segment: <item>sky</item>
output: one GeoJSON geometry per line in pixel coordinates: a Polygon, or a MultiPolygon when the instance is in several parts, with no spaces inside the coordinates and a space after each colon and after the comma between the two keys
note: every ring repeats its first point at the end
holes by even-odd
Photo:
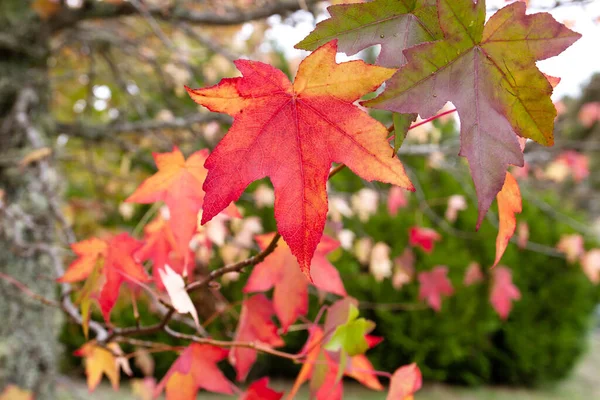
{"type": "MultiPolygon", "coordinates": [[[[553,98],[557,99],[567,95],[576,96],[581,90],[582,85],[586,83],[594,72],[600,72],[600,0],[594,0],[584,5],[570,5],[557,8],[550,11],[558,21],[568,23],[572,29],[582,34],[582,38],[559,56],[538,62],[539,69],[544,73],[561,78],[561,83],[555,88],[553,98]]],[[[305,37],[314,27],[315,23],[323,19],[327,18],[327,14],[318,16],[316,22],[311,13],[300,11],[292,15],[293,26],[287,23],[283,23],[280,16],[271,16],[268,21],[271,27],[266,34],[267,40],[275,42],[280,49],[289,57],[306,57],[309,53],[305,51],[294,49],[294,45],[305,37]]],[[[556,0],[530,0],[529,13],[537,12],[541,9],[552,6],[556,0]]],[[[487,0],[487,8],[500,8],[508,3],[504,0],[487,0]]],[[[349,58],[342,55],[337,60],[342,61],[349,58]]]]}

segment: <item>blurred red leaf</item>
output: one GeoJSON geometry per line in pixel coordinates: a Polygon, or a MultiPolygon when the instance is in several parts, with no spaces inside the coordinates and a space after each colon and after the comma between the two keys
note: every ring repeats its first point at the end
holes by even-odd
{"type": "Polygon", "coordinates": [[[240,396],[240,400],[280,400],[283,396],[283,392],[278,392],[273,390],[268,387],[269,382],[269,378],[265,377],[254,382],[250,385],[245,393],[240,396]]]}
{"type": "Polygon", "coordinates": [[[588,128],[592,127],[597,121],[600,121],[600,102],[590,102],[583,105],[579,111],[578,118],[581,124],[588,128]]]}
{"type": "Polygon", "coordinates": [[[415,227],[410,227],[409,234],[409,244],[414,247],[419,247],[427,253],[432,252],[434,247],[434,243],[441,240],[441,235],[434,230],[430,228],[415,227]]]}
{"type": "MultiPolygon", "coordinates": [[[[285,344],[277,332],[277,327],[271,319],[274,314],[274,310],[271,301],[262,294],[258,294],[245,300],[242,305],[242,309],[235,337],[235,341],[254,342],[258,344],[263,344],[272,347],[279,347],[285,344]]],[[[246,378],[249,371],[256,360],[257,355],[257,351],[253,349],[240,347],[232,347],[229,353],[229,361],[235,367],[237,374],[237,380],[242,381],[246,378]]]]}
{"type": "Polygon", "coordinates": [[[441,295],[448,296],[453,294],[454,290],[450,281],[447,277],[448,269],[446,266],[435,266],[432,271],[419,273],[418,278],[420,283],[419,298],[426,301],[434,310],[439,312],[441,309],[441,295]]]}
{"type": "Polygon", "coordinates": [[[393,216],[396,216],[399,209],[408,206],[408,201],[406,193],[406,190],[397,186],[391,186],[391,187],[388,193],[387,205],[389,214],[393,216]]]}
{"type": "Polygon", "coordinates": [[[180,274],[184,274],[184,257],[191,257],[189,246],[181,250],[176,241],[170,225],[161,215],[159,215],[144,228],[144,245],[135,253],[135,257],[141,261],[152,260],[153,267],[152,269],[154,281],[159,289],[163,289],[164,285],[159,274],[159,269],[164,271],[165,265],[169,265],[172,269],[180,274]]]}
{"type": "Polygon", "coordinates": [[[465,286],[469,286],[482,281],[484,277],[480,267],[479,263],[475,262],[471,262],[468,267],[464,277],[464,281],[463,282],[465,286]]]}
{"type": "Polygon", "coordinates": [[[157,396],[165,390],[167,400],[196,400],[198,389],[204,389],[208,391],[227,394],[233,394],[235,386],[229,381],[226,378],[216,364],[227,357],[227,350],[215,346],[202,344],[193,343],[184,350],[176,361],[172,365],[155,390],[155,396],[157,396]]]}
{"type": "MultiPolygon", "coordinates": [[[[245,293],[266,291],[274,287],[273,302],[275,311],[284,331],[301,315],[305,315],[308,309],[308,281],[302,272],[297,261],[286,244],[280,241],[275,251],[261,263],[255,266],[249,279],[244,289],[245,293]]],[[[310,274],[316,287],[322,290],[342,296],[346,295],[343,283],[336,268],[328,261],[326,255],[330,252],[339,247],[339,243],[325,234],[316,249],[311,264],[310,274]]],[[[270,233],[256,236],[255,238],[261,249],[265,249],[276,234],[270,233]]]]}
{"type": "Polygon", "coordinates": [[[519,289],[512,283],[512,274],[509,268],[502,266],[498,266],[492,270],[492,287],[490,297],[490,301],[493,307],[502,319],[506,319],[508,316],[512,308],[512,301],[520,299],[521,295],[519,289]]]}

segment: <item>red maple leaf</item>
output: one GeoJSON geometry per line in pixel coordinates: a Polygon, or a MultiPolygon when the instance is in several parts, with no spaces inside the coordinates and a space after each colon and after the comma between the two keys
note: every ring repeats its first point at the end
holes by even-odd
{"type": "Polygon", "coordinates": [[[517,182],[511,174],[507,172],[506,179],[501,191],[497,195],[499,222],[499,229],[496,241],[496,255],[493,267],[497,265],[506,249],[507,246],[516,229],[516,213],[522,212],[522,202],[519,187],[517,182]]]}
{"type": "Polygon", "coordinates": [[[280,400],[283,396],[283,392],[278,392],[273,390],[268,387],[269,381],[269,377],[264,377],[254,382],[249,386],[247,390],[240,398],[240,400],[280,400]]]}
{"type": "Polygon", "coordinates": [[[512,283],[512,274],[510,268],[499,266],[492,270],[492,287],[490,297],[490,302],[500,317],[503,319],[507,318],[512,308],[512,301],[520,299],[521,295],[519,289],[512,283]]]}
{"type": "Polygon", "coordinates": [[[409,244],[414,247],[419,247],[428,253],[432,252],[434,247],[434,242],[441,240],[441,235],[433,229],[429,228],[415,227],[410,227],[409,234],[409,244]]]}
{"type": "MultiPolygon", "coordinates": [[[[235,341],[247,341],[274,347],[282,346],[285,344],[277,332],[277,327],[272,320],[274,312],[271,301],[262,294],[259,294],[244,300],[237,330],[235,336],[235,341]]],[[[236,369],[238,381],[243,381],[246,377],[250,369],[256,360],[257,355],[257,351],[250,348],[236,347],[232,347],[229,353],[229,361],[236,369]]]]}
{"type": "MultiPolygon", "coordinates": [[[[305,315],[308,310],[308,287],[309,283],[287,245],[283,243],[278,245],[274,252],[261,263],[255,266],[249,279],[244,289],[244,293],[268,291],[274,286],[273,300],[275,311],[284,331],[301,315],[305,315]]],[[[318,288],[342,296],[347,295],[337,269],[327,260],[326,254],[339,247],[339,243],[325,234],[319,244],[312,260],[310,273],[313,279],[312,283],[318,288]]],[[[270,233],[256,236],[255,238],[261,249],[266,248],[276,234],[270,233]]]]}
{"type": "Polygon", "coordinates": [[[180,250],[170,225],[161,215],[159,215],[144,228],[144,245],[135,253],[135,257],[141,261],[152,260],[153,268],[153,278],[158,288],[163,289],[164,287],[159,274],[161,268],[164,272],[165,265],[169,265],[172,269],[180,274],[184,273],[184,259],[191,256],[189,247],[180,250]]]}
{"type": "Polygon", "coordinates": [[[441,295],[449,296],[453,294],[454,290],[450,281],[447,277],[448,268],[444,266],[435,266],[432,271],[419,273],[418,277],[420,284],[419,297],[422,301],[424,298],[434,310],[439,312],[441,309],[441,295]]]}
{"type": "Polygon", "coordinates": [[[176,361],[172,365],[155,390],[155,396],[159,396],[166,389],[166,400],[196,400],[198,389],[204,389],[208,391],[227,394],[233,394],[235,386],[226,378],[216,364],[227,356],[227,350],[216,346],[193,343],[184,350],[176,361]]]}
{"type": "Polygon", "coordinates": [[[58,281],[71,283],[83,280],[90,276],[98,262],[103,262],[101,272],[105,280],[98,297],[98,301],[105,320],[108,322],[110,318],[110,313],[118,297],[120,288],[123,282],[145,282],[149,280],[147,273],[142,266],[134,259],[133,255],[143,244],[126,233],[122,233],[107,240],[93,238],[73,244],[72,249],[80,257],[70,264],[65,273],[58,281]]]}
{"type": "MultiPolygon", "coordinates": [[[[179,249],[188,249],[191,238],[196,231],[198,214],[202,208],[205,194],[201,187],[207,175],[204,164],[208,156],[208,150],[204,149],[194,153],[186,160],[180,150],[175,147],[171,153],[153,153],[158,172],[146,179],[125,202],[129,202],[146,204],[162,201],[167,205],[169,212],[169,223],[179,249]]],[[[239,216],[238,211],[233,204],[227,211],[230,215],[239,216]]]]}
{"type": "Polygon", "coordinates": [[[353,102],[365,94],[374,90],[393,74],[394,70],[370,65],[358,60],[339,64],[335,62],[337,42],[333,41],[316,50],[301,63],[294,84],[290,82],[284,73],[264,63],[246,60],[235,60],[236,67],[244,74],[241,78],[224,79],[216,86],[188,91],[193,100],[215,112],[222,112],[232,115],[235,120],[229,131],[206,161],[208,175],[204,185],[206,196],[202,223],[207,222],[238,197],[250,183],[267,176],[271,179],[275,192],[275,215],[279,232],[297,258],[303,272],[308,276],[311,260],[323,233],[327,210],[326,182],[332,162],[343,163],[364,179],[391,183],[412,190],[412,186],[399,159],[390,157],[390,147],[386,139],[388,133],[385,127],[355,106],[353,102]]]}

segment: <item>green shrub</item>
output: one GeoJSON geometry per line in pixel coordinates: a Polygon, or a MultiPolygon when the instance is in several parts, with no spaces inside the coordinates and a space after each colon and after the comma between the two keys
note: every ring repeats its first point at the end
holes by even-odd
{"type": "MultiPolygon", "coordinates": [[[[392,258],[401,254],[408,245],[408,230],[412,225],[429,226],[439,231],[443,238],[429,255],[416,249],[416,272],[429,270],[437,265],[448,265],[450,278],[456,291],[452,297],[444,299],[441,312],[437,313],[418,302],[418,284],[413,282],[398,290],[392,287],[389,278],[379,284],[351,253],[338,251],[333,256],[345,282],[349,294],[368,304],[384,304],[375,308],[363,308],[362,313],[377,323],[375,334],[385,337],[385,341],[369,352],[369,357],[378,369],[391,371],[403,363],[418,362],[426,379],[463,384],[502,383],[521,385],[530,385],[562,378],[569,373],[583,351],[599,292],[582,273],[579,265],[568,265],[563,258],[550,256],[509,245],[501,263],[512,268],[514,282],[522,293],[507,321],[501,321],[489,303],[489,280],[467,287],[462,282],[467,266],[473,261],[480,262],[486,275],[494,259],[497,228],[485,221],[479,232],[474,231],[477,215],[472,192],[466,194],[470,201],[468,210],[461,212],[449,231],[436,226],[432,213],[443,216],[446,206],[445,199],[454,194],[464,194],[471,184],[464,166],[457,165],[458,171],[428,168],[422,158],[403,159],[414,181],[418,182],[431,206],[427,207],[418,200],[418,196],[410,195],[410,205],[395,217],[389,216],[383,201],[377,213],[366,223],[353,219],[344,220],[344,227],[356,233],[358,237],[369,236],[376,242],[382,241],[390,245],[392,258]],[[398,309],[386,309],[385,304],[394,304],[398,309]]],[[[519,220],[528,222],[531,241],[553,247],[563,234],[572,233],[569,227],[525,201],[519,220]]],[[[257,375],[266,374],[293,377],[299,367],[285,360],[262,356],[252,372],[257,375]]],[[[331,182],[336,191],[352,193],[366,185],[346,169],[331,182]]],[[[271,209],[254,210],[251,201],[241,201],[248,214],[262,216],[266,231],[275,230],[271,209]]],[[[130,306],[114,309],[111,317],[116,326],[132,326],[134,322],[130,306]]],[[[67,325],[63,338],[71,352],[83,342],[80,328],[67,325]]],[[[176,356],[171,352],[154,354],[157,376],[162,376],[176,356]]],[[[245,274],[241,280],[223,288],[225,296],[233,302],[241,300],[245,274]]],[[[298,351],[306,339],[306,332],[297,332],[287,336],[288,351],[298,351]]],[[[552,193],[535,194],[564,213],[568,203],[552,193]]],[[[220,337],[232,330],[217,321],[210,326],[210,332],[220,337]]],[[[141,303],[140,310],[144,324],[156,319],[141,303]]],[[[315,296],[311,296],[311,318],[317,312],[319,305],[315,296]]],[[[152,338],[171,344],[181,344],[163,334],[152,338]]],[[[370,184],[385,193],[386,185],[370,184]]],[[[581,216],[570,213],[570,217],[582,220],[581,216]]]]}

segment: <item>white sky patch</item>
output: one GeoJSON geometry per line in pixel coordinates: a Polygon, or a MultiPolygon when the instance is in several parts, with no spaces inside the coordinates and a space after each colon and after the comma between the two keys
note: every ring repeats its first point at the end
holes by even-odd
{"type": "MultiPolygon", "coordinates": [[[[581,87],[587,83],[593,74],[600,71],[600,23],[594,21],[600,16],[600,1],[594,1],[588,4],[582,5],[562,6],[549,11],[559,22],[575,22],[571,29],[583,34],[582,38],[560,55],[538,63],[540,70],[547,74],[561,78],[561,82],[554,90],[553,99],[557,100],[566,95],[577,96],[581,91],[581,87]]],[[[310,52],[296,49],[293,46],[300,41],[312,31],[317,22],[329,17],[326,13],[319,14],[316,19],[309,13],[305,11],[297,11],[284,21],[277,15],[269,17],[267,21],[270,26],[265,35],[266,40],[261,50],[269,50],[273,41],[287,58],[305,58],[310,52]]],[[[540,8],[546,8],[554,5],[556,0],[531,0],[528,13],[540,12],[540,8]]],[[[507,5],[506,0],[487,0],[488,8],[500,8],[507,5]]],[[[361,58],[360,54],[350,57],[340,54],[335,58],[339,62],[361,58]]]]}

